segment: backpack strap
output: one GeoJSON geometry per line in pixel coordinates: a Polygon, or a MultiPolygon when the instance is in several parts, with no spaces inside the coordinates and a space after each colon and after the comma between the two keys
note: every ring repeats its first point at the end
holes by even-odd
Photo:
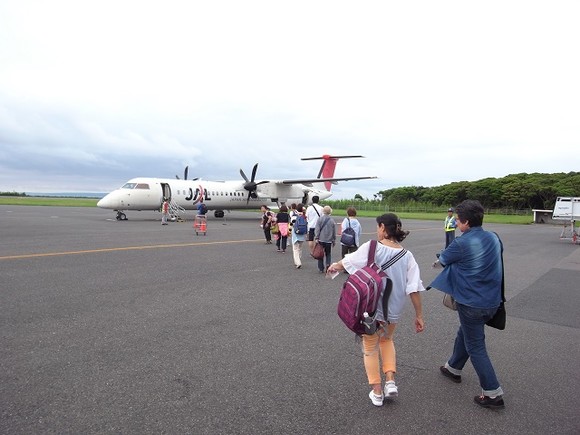
{"type": "MultiPolygon", "coordinates": [[[[387,276],[385,288],[383,295],[382,305],[383,309],[383,315],[385,320],[388,324],[388,304],[393,284],[391,279],[387,276]]],[[[383,272],[394,264],[399,260],[407,253],[407,249],[403,249],[392,258],[380,267],[383,272]]]]}
{"type": "Polygon", "coordinates": [[[374,239],[373,238],[370,242],[369,251],[368,255],[367,266],[370,266],[375,260],[375,253],[377,245],[377,241],[374,239]]]}

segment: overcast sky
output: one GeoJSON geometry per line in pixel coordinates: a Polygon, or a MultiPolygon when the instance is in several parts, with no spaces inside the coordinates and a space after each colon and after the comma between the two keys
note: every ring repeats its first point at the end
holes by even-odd
{"type": "Polygon", "coordinates": [[[259,162],[258,179],[315,177],[320,162],[302,162],[299,158],[326,154],[363,154],[367,159],[339,161],[335,176],[377,175],[379,180],[346,182],[333,187],[335,198],[370,197],[379,190],[408,185],[435,186],[457,181],[506,176],[515,173],[580,171],[580,5],[579,1],[444,1],[247,1],[0,0],[0,191],[36,192],[111,191],[135,176],[173,177],[189,165],[189,176],[213,180],[238,179],[240,167],[249,175],[254,164],[259,162]]]}

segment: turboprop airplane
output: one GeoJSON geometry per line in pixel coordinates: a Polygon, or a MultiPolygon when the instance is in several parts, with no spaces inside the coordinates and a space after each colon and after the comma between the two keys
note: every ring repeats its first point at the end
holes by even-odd
{"type": "Polygon", "coordinates": [[[323,160],[321,168],[316,178],[310,178],[283,180],[264,180],[256,181],[257,163],[253,166],[250,180],[241,168],[240,173],[243,180],[225,181],[205,181],[197,178],[192,180],[187,179],[188,167],[185,168],[184,179],[178,177],[174,179],[152,178],[134,178],[125,183],[122,187],[108,194],[97,202],[97,207],[117,211],[116,220],[127,220],[126,210],[159,210],[165,198],[170,202],[170,213],[174,218],[188,210],[196,210],[200,203],[204,203],[208,210],[213,210],[216,218],[224,217],[224,210],[247,209],[259,209],[263,204],[269,207],[279,207],[282,203],[299,202],[311,205],[313,196],[319,196],[321,201],[331,196],[331,185],[341,181],[372,179],[378,177],[370,176],[337,178],[333,176],[338,160],[346,158],[360,158],[364,156],[338,156],[324,155],[320,157],[303,158],[300,160],[323,160]]]}

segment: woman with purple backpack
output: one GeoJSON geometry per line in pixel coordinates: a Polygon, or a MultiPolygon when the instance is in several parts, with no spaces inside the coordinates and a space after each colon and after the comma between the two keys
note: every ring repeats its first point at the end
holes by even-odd
{"type": "MultiPolygon", "coordinates": [[[[385,271],[392,285],[392,290],[387,297],[387,301],[383,301],[387,279],[383,277],[382,292],[376,312],[377,329],[373,334],[362,334],[362,339],[364,355],[364,365],[369,383],[372,388],[368,396],[374,406],[382,406],[384,398],[391,399],[398,395],[398,389],[395,383],[396,363],[395,347],[393,339],[394,333],[407,300],[407,295],[411,299],[415,312],[415,332],[423,332],[424,326],[420,293],[425,290],[421,279],[418,265],[412,253],[404,250],[400,243],[405,239],[409,232],[403,230],[401,222],[396,214],[388,213],[377,217],[377,239],[375,255],[375,263],[380,266],[385,265],[399,254],[399,259],[394,261],[385,271]],[[383,302],[388,302],[387,313],[383,312],[383,302]],[[385,376],[385,383],[383,388],[381,371],[385,376]]],[[[331,275],[344,270],[351,274],[368,265],[370,241],[363,244],[354,252],[346,255],[341,261],[331,264],[327,274],[331,275]]]]}

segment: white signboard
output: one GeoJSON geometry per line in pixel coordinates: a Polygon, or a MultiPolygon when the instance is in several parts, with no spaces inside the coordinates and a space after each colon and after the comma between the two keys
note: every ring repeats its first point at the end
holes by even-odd
{"type": "Polygon", "coordinates": [[[552,218],[556,220],[580,220],[580,197],[558,197],[555,204],[552,218]]]}

